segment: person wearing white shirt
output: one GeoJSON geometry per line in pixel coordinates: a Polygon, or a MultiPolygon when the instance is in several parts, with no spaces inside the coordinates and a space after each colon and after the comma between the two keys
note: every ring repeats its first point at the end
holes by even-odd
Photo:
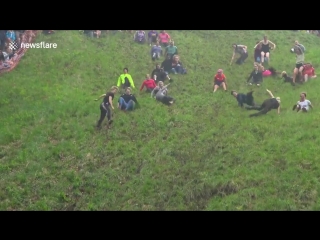
{"type": "Polygon", "coordinates": [[[296,110],[297,108],[297,112],[301,111],[302,109],[302,112],[308,112],[310,108],[312,109],[313,107],[311,103],[308,99],[305,98],[307,97],[306,92],[305,94],[304,92],[300,94],[300,100],[293,106],[293,110],[296,110]]]}

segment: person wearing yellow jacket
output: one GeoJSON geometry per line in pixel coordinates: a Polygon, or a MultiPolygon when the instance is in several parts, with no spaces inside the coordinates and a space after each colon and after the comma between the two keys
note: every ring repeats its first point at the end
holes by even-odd
{"type": "Polygon", "coordinates": [[[123,89],[127,89],[125,88],[130,87],[134,89],[135,89],[134,83],[132,78],[130,74],[128,72],[128,68],[124,68],[124,73],[119,76],[117,85],[118,87],[122,86],[123,89]]]}

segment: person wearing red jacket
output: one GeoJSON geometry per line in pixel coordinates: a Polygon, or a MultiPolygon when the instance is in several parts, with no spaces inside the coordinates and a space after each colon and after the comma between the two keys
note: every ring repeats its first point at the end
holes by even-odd
{"type": "Polygon", "coordinates": [[[303,69],[302,76],[304,76],[304,81],[306,82],[310,79],[316,78],[315,70],[313,66],[311,65],[313,64],[307,63],[305,65],[304,63],[303,69]]]}
{"type": "Polygon", "coordinates": [[[148,74],[147,73],[146,78],[143,82],[140,89],[140,93],[144,88],[145,86],[146,88],[146,92],[147,92],[151,93],[152,91],[156,86],[156,84],[154,80],[150,78],[150,75],[148,74]]]}

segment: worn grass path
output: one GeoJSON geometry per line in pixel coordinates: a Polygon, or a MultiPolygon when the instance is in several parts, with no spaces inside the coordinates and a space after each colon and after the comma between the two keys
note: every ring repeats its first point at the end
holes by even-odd
{"type": "Polygon", "coordinates": [[[306,46],[306,61],[312,62],[319,70],[320,38],[308,34],[286,31],[169,31],[178,46],[181,58],[188,70],[188,76],[173,76],[175,82],[170,85],[170,94],[178,99],[176,105],[169,108],[158,103],[150,98],[149,94],[139,94],[135,91],[143,108],[129,114],[115,110],[113,130],[95,131],[94,126],[99,116],[99,103],[92,101],[117,82],[117,78],[124,67],[128,67],[135,81],[136,87],[140,87],[146,73],[151,73],[155,64],[149,58],[149,47],[132,44],[132,37],[125,33],[104,36],[100,39],[87,39],[76,31],[59,31],[54,36],[40,36],[36,41],[57,42],[58,49],[32,49],[27,52],[16,69],[0,77],[0,210],[296,210],[300,209],[319,210],[320,179],[320,159],[319,155],[320,83],[315,79],[302,86],[293,87],[277,79],[266,79],[260,88],[254,87],[256,101],[261,102],[268,97],[265,88],[269,89],[282,100],[282,111],[279,117],[275,110],[262,117],[250,119],[246,110],[240,109],[229,91],[212,94],[212,78],[217,68],[223,68],[228,79],[229,89],[245,93],[251,89],[244,83],[253,66],[253,46],[266,33],[278,46],[271,54],[271,63],[277,70],[291,72],[295,64],[295,56],[288,51],[296,39],[306,46]],[[251,54],[244,66],[228,66],[232,53],[232,42],[248,45],[251,54]],[[297,114],[290,109],[298,99],[300,91],[306,91],[315,108],[309,114],[297,114]]]}

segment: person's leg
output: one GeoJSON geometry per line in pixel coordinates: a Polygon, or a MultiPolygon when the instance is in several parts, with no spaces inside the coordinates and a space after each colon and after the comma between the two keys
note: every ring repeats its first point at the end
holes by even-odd
{"type": "Polygon", "coordinates": [[[298,80],[299,78],[302,83],[303,79],[303,73],[302,75],[303,69],[303,64],[299,69],[299,73],[298,71],[299,75],[299,76],[298,80]]]}
{"type": "Polygon", "coordinates": [[[270,53],[268,51],[265,55],[265,57],[268,62],[269,65],[270,63],[270,53]]]}
{"type": "Polygon", "coordinates": [[[147,88],[146,91],[146,93],[150,93],[154,90],[151,88],[147,88]]]}
{"type": "Polygon", "coordinates": [[[120,109],[123,110],[127,108],[128,104],[129,103],[126,103],[124,99],[121,97],[120,96],[119,101],[120,109]]]}
{"type": "Polygon", "coordinates": [[[156,59],[156,53],[153,53],[152,56],[152,61],[155,61],[156,59]]]}
{"type": "Polygon", "coordinates": [[[97,123],[97,126],[98,128],[101,127],[101,124],[106,116],[107,111],[101,106],[103,105],[100,105],[100,118],[97,123]]]}
{"type": "Polygon", "coordinates": [[[264,63],[264,60],[265,54],[262,50],[261,55],[261,63],[264,63]]]}
{"type": "Polygon", "coordinates": [[[174,100],[173,98],[168,96],[164,96],[161,102],[166,105],[169,105],[173,104],[174,100]]]}
{"type": "Polygon", "coordinates": [[[131,111],[135,109],[134,108],[135,104],[133,100],[131,100],[127,103],[126,108],[125,110],[127,111],[131,111]]]}
{"type": "Polygon", "coordinates": [[[213,89],[214,87],[213,92],[216,92],[220,85],[218,84],[220,83],[215,83],[213,89]]]}
{"type": "Polygon", "coordinates": [[[299,70],[297,69],[299,68],[294,68],[293,75],[293,84],[295,84],[295,81],[299,70]]]}
{"type": "Polygon", "coordinates": [[[305,74],[304,77],[304,81],[307,82],[308,80],[308,74],[305,74]]]}
{"type": "Polygon", "coordinates": [[[251,114],[250,113],[249,117],[261,116],[259,115],[265,114],[271,110],[270,108],[263,108],[262,110],[257,113],[251,114]]]}
{"type": "Polygon", "coordinates": [[[177,74],[177,72],[175,68],[173,68],[171,69],[172,73],[177,74]]]}
{"type": "Polygon", "coordinates": [[[225,82],[222,82],[222,86],[225,92],[226,90],[227,92],[227,88],[225,82]]]}
{"type": "Polygon", "coordinates": [[[248,57],[248,53],[242,53],[241,56],[241,63],[244,63],[245,61],[248,57]]]}

